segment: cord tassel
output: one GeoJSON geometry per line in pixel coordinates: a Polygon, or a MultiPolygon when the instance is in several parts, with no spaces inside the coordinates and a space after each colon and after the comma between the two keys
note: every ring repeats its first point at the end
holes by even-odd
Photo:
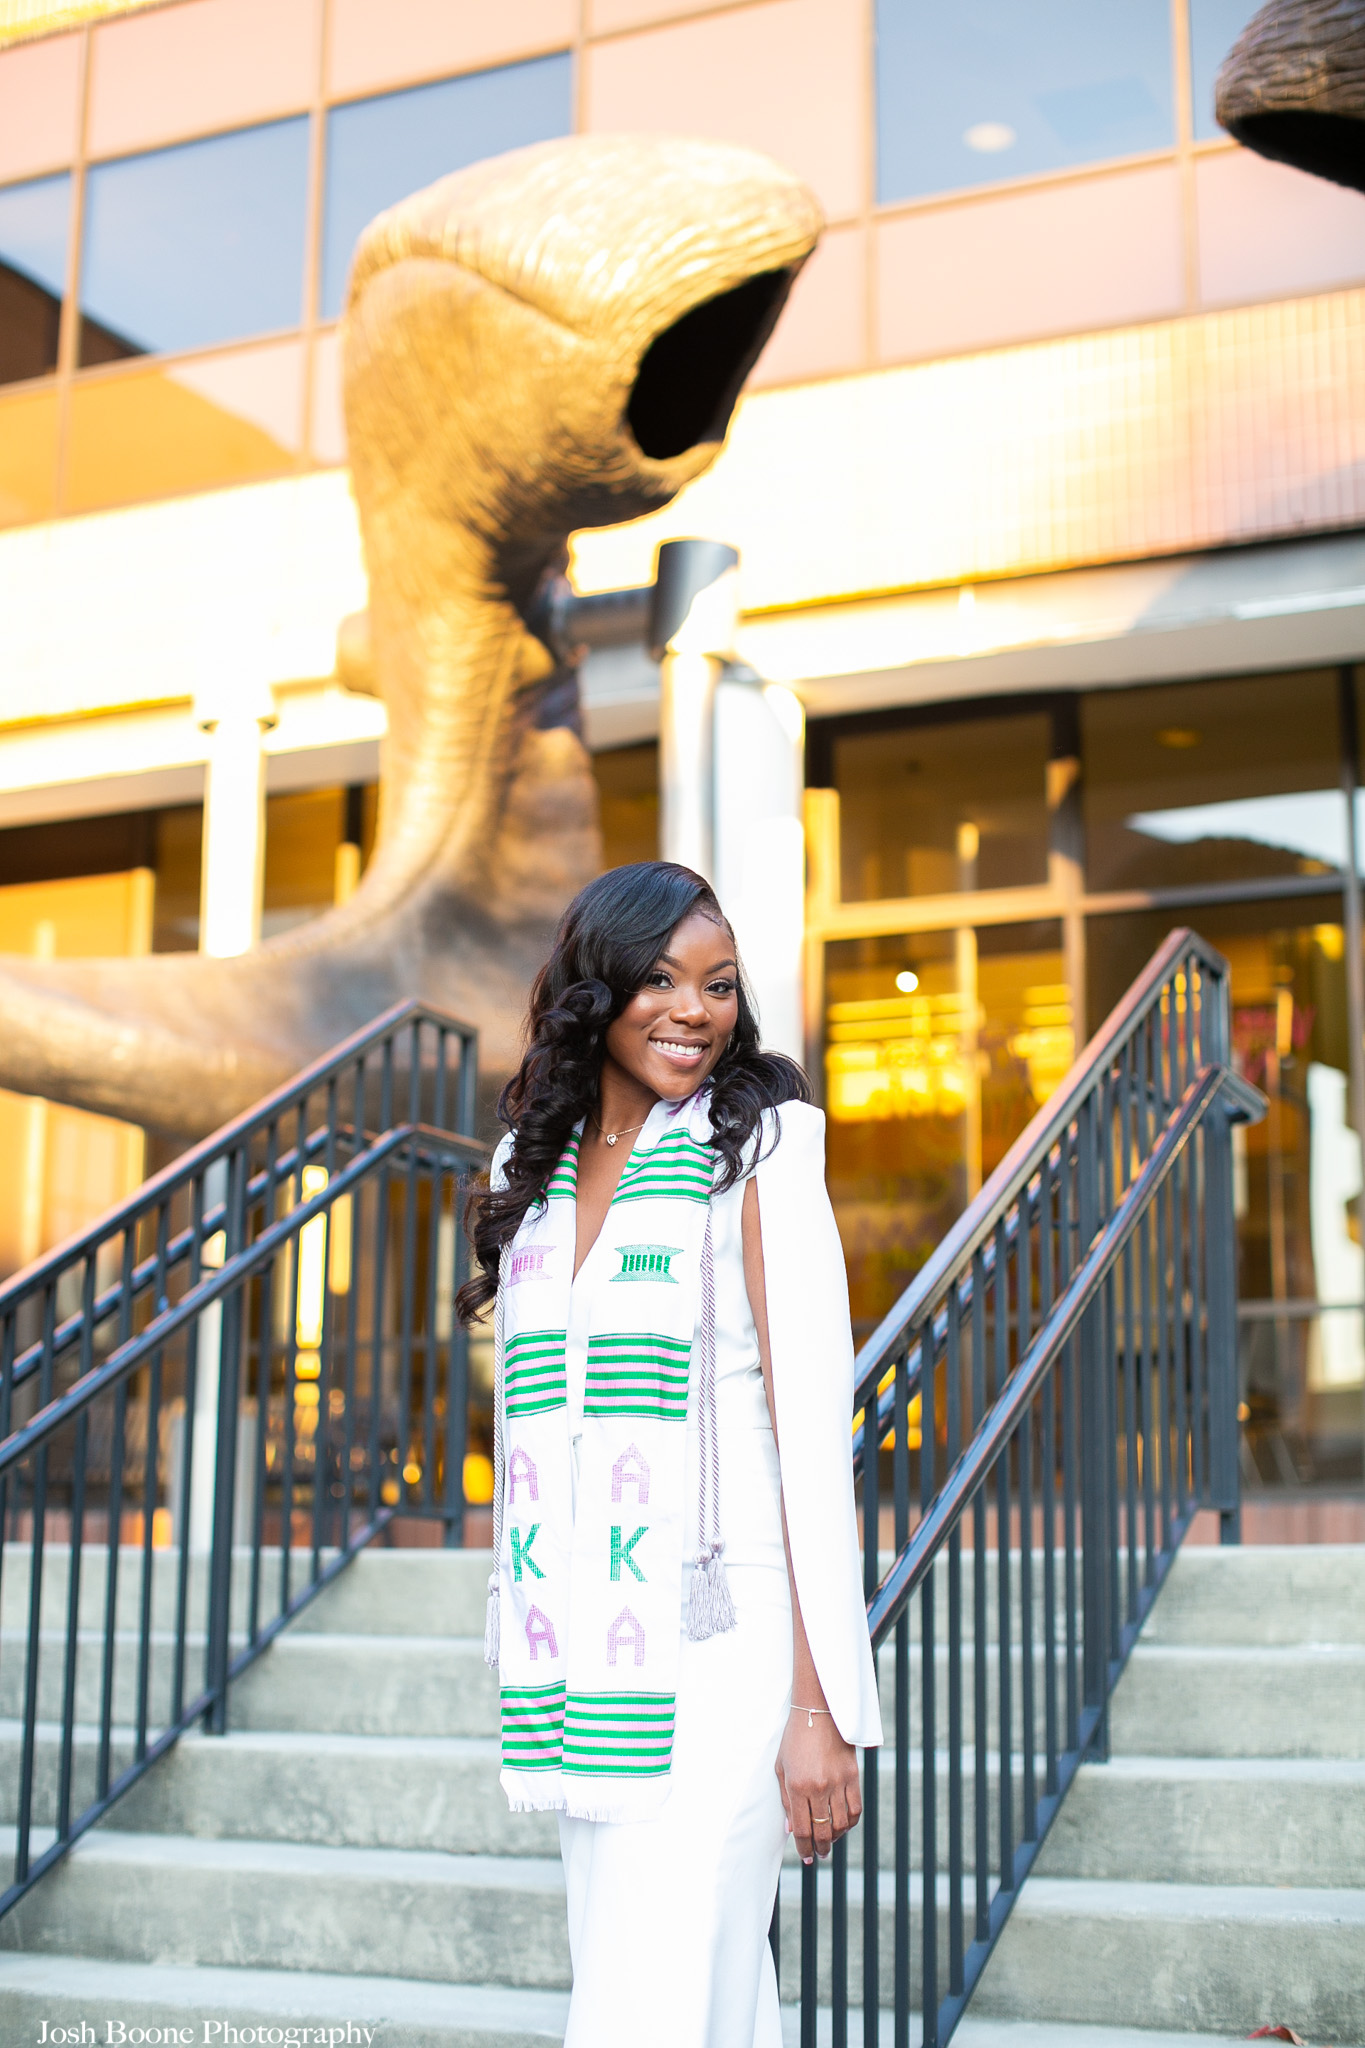
{"type": "Polygon", "coordinates": [[[697,1643],[733,1629],[738,1621],[723,1561],[725,1545],[720,1532],[718,1431],[715,1368],[715,1286],[711,1214],[709,1206],[702,1251],[702,1313],[698,1381],[699,1480],[698,1489],[698,1545],[689,1590],[687,1639],[697,1643]],[[710,1505],[710,1532],[708,1536],[708,1493],[710,1505]]]}
{"type": "Polygon", "coordinates": [[[505,1296],[511,1256],[510,1247],[505,1245],[501,1252],[498,1290],[495,1303],[494,1332],[495,1347],[493,1405],[494,1472],[493,1513],[493,1566],[488,1582],[484,1638],[484,1661],[489,1668],[496,1670],[500,1663],[500,1572],[505,1458],[503,1428],[504,1379],[504,1320],[505,1296]]]}

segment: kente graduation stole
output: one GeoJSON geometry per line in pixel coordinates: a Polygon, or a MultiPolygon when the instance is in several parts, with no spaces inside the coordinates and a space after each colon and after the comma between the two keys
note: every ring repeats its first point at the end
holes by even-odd
{"type": "Polygon", "coordinates": [[[615,1821],[647,1817],[663,1803],[671,1760],[680,1644],[682,1564],[694,1521],[683,1494],[689,1377],[709,1250],[709,1203],[716,1160],[704,1098],[658,1106],[628,1162],[579,1286],[589,1288],[585,1400],[576,1476],[566,1389],[566,1349],[576,1232],[577,1131],[548,1182],[544,1203],[529,1211],[503,1260],[498,1309],[502,1415],[502,1509],[489,1640],[500,1669],[503,1785],[513,1810],[563,1808],[572,1816],[615,1821]]]}

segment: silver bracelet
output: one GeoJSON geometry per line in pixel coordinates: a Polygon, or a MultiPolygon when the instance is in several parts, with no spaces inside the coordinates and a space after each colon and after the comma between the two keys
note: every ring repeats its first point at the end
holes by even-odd
{"type": "Polygon", "coordinates": [[[806,1712],[808,1717],[808,1728],[813,1728],[815,1714],[828,1715],[832,1717],[832,1710],[817,1707],[800,1705],[793,1703],[790,1710],[791,1713],[806,1712]]]}

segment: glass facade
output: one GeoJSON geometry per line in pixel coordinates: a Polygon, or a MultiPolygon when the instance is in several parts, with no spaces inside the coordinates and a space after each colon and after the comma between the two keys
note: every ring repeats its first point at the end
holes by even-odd
{"type": "Polygon", "coordinates": [[[1214,117],[1214,92],[1217,73],[1227,53],[1260,6],[1262,0],[1189,0],[1193,129],[1196,140],[1220,139],[1224,133],[1214,117]]]}
{"type": "Polygon", "coordinates": [[[1167,0],[1018,0],[962,0],[947,9],[926,0],[878,0],[878,199],[885,203],[1172,146],[1175,140],[1170,9],[1167,0]]]}
{"type": "Polygon", "coordinates": [[[61,309],[66,283],[70,212],[70,176],[65,173],[0,189],[0,385],[41,376],[57,366],[61,309]]]}
{"type": "MultiPolygon", "coordinates": [[[[61,403],[4,412],[0,443],[0,527],[344,460],[329,353],[355,239],[370,217],[408,192],[479,158],[572,131],[579,96],[593,114],[621,50],[654,40],[647,22],[627,32],[588,29],[581,51],[560,50],[364,95],[365,66],[342,68],[330,93],[319,43],[316,110],[302,73],[291,73],[275,119],[151,148],[179,126],[150,81],[137,92],[137,120],[111,124],[97,109],[106,85],[97,78],[88,114],[53,140],[55,173],[0,187],[0,385],[56,377],[61,403]],[[184,404],[176,376],[77,401],[84,380],[131,357],[196,354],[269,336],[297,335],[305,352],[298,374],[312,392],[309,421],[283,420],[289,377],[276,365],[267,423],[254,400],[210,398],[222,418],[184,404]],[[63,292],[73,270],[81,282],[77,331],[63,340],[63,292]],[[82,245],[69,262],[69,237],[79,221],[82,245]]],[[[991,183],[1031,180],[1153,152],[1188,154],[1192,142],[1222,137],[1212,118],[1212,78],[1255,0],[1056,0],[1023,7],[987,0],[936,10],[925,0],[877,0],[872,117],[830,104],[829,133],[816,150],[802,93],[780,110],[779,137],[701,105],[698,129],[756,143],[801,169],[808,140],[818,163],[875,159],[876,203],[889,208],[991,183]],[[1192,116],[1176,99],[1187,53],[1193,81],[1192,116]]],[[[792,364],[790,373],[824,375],[1026,337],[1050,326],[1036,307],[1021,303],[1017,338],[978,305],[961,333],[922,323],[902,307],[901,246],[890,234],[874,242],[880,339],[864,344],[843,312],[808,308],[788,326],[828,329],[813,358],[792,364]]],[[[1142,241],[1183,234],[1188,267],[1242,232],[1236,204],[1188,186],[1183,226],[1157,224],[1149,182],[1142,241]]],[[[1067,331],[1112,323],[1116,311],[1102,295],[1060,316],[1067,331]]],[[[1169,300],[1149,279],[1123,317],[1162,317],[1169,300]]],[[[1302,287],[1297,275],[1237,287],[1247,299],[1279,298],[1302,287]]],[[[832,218],[842,222],[862,205],[849,186],[823,195],[832,218]]],[[[826,25],[834,74],[845,24],[826,25]]],[[[980,270],[986,259],[968,235],[962,262],[980,270]]],[[[707,9],[683,38],[714,33],[707,9]]],[[[665,126],[691,126],[683,103],[665,126]]],[[[1352,257],[1337,282],[1359,275],[1352,257]]]]}
{"type": "Polygon", "coordinates": [[[1047,880],[1047,817],[1044,790],[1050,723],[1043,713],[1013,717],[902,724],[843,733],[833,744],[833,782],[838,789],[856,793],[856,802],[845,806],[841,853],[844,901],[938,894],[964,888],[993,888],[1047,880]]]}
{"type": "Polygon", "coordinates": [[[94,166],[88,174],[81,272],[81,366],[138,355],[193,350],[260,333],[297,328],[302,316],[308,164],[308,122],[300,117],[94,166]]]}
{"type": "Polygon", "coordinates": [[[1296,676],[1255,676],[1229,687],[1224,681],[1095,694],[1082,706],[1083,779],[1088,885],[1093,889],[1172,886],[1335,871],[1344,862],[1346,820],[1340,792],[1340,745],[1336,675],[1327,671],[1296,676]]]}
{"type": "Polygon", "coordinates": [[[360,232],[378,212],[445,175],[506,150],[568,134],[573,127],[572,60],[567,52],[450,79],[333,108],[328,117],[325,221],[322,253],[321,318],[335,319],[343,308],[350,259],[360,232]]]}
{"type": "Polygon", "coordinates": [[[309,359],[331,340],[314,327],[340,313],[354,240],[375,213],[438,177],[484,157],[572,131],[574,58],[566,51],[333,106],[317,117],[302,114],[119,157],[0,188],[0,387],[57,374],[73,220],[80,217],[79,325],[59,391],[0,397],[0,527],[286,474],[308,460],[330,465],[340,454],[324,422],[310,434],[304,416],[309,359]],[[98,376],[136,357],[193,359],[98,376]],[[324,122],[320,153],[311,146],[314,117],[324,122]],[[265,335],[282,337],[276,349],[251,344],[265,335]],[[316,221],[317,252],[309,248],[309,220],[316,221]]]}
{"type": "Polygon", "coordinates": [[[592,769],[597,783],[605,868],[658,858],[660,821],[658,743],[652,742],[606,750],[592,755],[592,769]]]}
{"type": "Polygon", "coordinates": [[[895,1300],[1070,1066],[1073,1055],[1072,1009],[1064,975],[1060,927],[1048,922],[835,942],[826,949],[825,1096],[830,1187],[848,1262],[855,1335],[864,1338],[895,1300]]]}
{"type": "Polygon", "coordinates": [[[177,363],[143,364],[114,376],[75,380],[70,401],[65,509],[75,512],[275,476],[295,465],[303,450],[304,345],[293,339],[221,355],[207,354],[177,363]]]}
{"type": "Polygon", "coordinates": [[[1235,1137],[1244,1475],[1249,1487],[1355,1485],[1365,1460],[1365,1257],[1360,1226],[1361,1150],[1351,1110],[1353,1084],[1365,1089],[1365,1016],[1353,1014],[1346,940],[1361,892],[1348,872],[1348,797],[1363,692],[1349,671],[1329,670],[1094,692],[1024,713],[1002,701],[965,720],[959,707],[810,728],[809,780],[837,788],[842,896],[823,955],[822,1068],[832,1193],[849,1266],[855,1325],[864,1337],[898,1296],[1174,925],[1191,924],[1230,960],[1235,1064],[1269,1099],[1268,1117],[1235,1137]],[[1010,921],[1010,891],[1027,888],[1032,905],[1049,870],[1057,919],[1010,921]],[[933,777],[922,797],[917,762],[933,777]]]}

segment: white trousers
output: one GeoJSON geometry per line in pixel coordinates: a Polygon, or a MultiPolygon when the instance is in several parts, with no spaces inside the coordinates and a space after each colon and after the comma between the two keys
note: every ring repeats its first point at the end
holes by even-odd
{"type": "Polygon", "coordinates": [[[741,1556],[765,1555],[765,1562],[726,1562],[739,1622],[733,1631],[698,1644],[686,1640],[684,1607],[675,1740],[668,1798],[655,1818],[638,1823],[600,1823],[559,1817],[574,1984],[564,2048],[782,2048],[776,1977],[767,1938],[784,1845],[785,1821],[774,1766],[790,1705],[793,1636],[786,1565],[774,1556],[770,1533],[776,1459],[767,1431],[729,1445],[728,1497],[737,1504],[745,1497],[734,1454],[747,1464],[766,1511],[756,1516],[766,1541],[738,1543],[741,1556]]]}

